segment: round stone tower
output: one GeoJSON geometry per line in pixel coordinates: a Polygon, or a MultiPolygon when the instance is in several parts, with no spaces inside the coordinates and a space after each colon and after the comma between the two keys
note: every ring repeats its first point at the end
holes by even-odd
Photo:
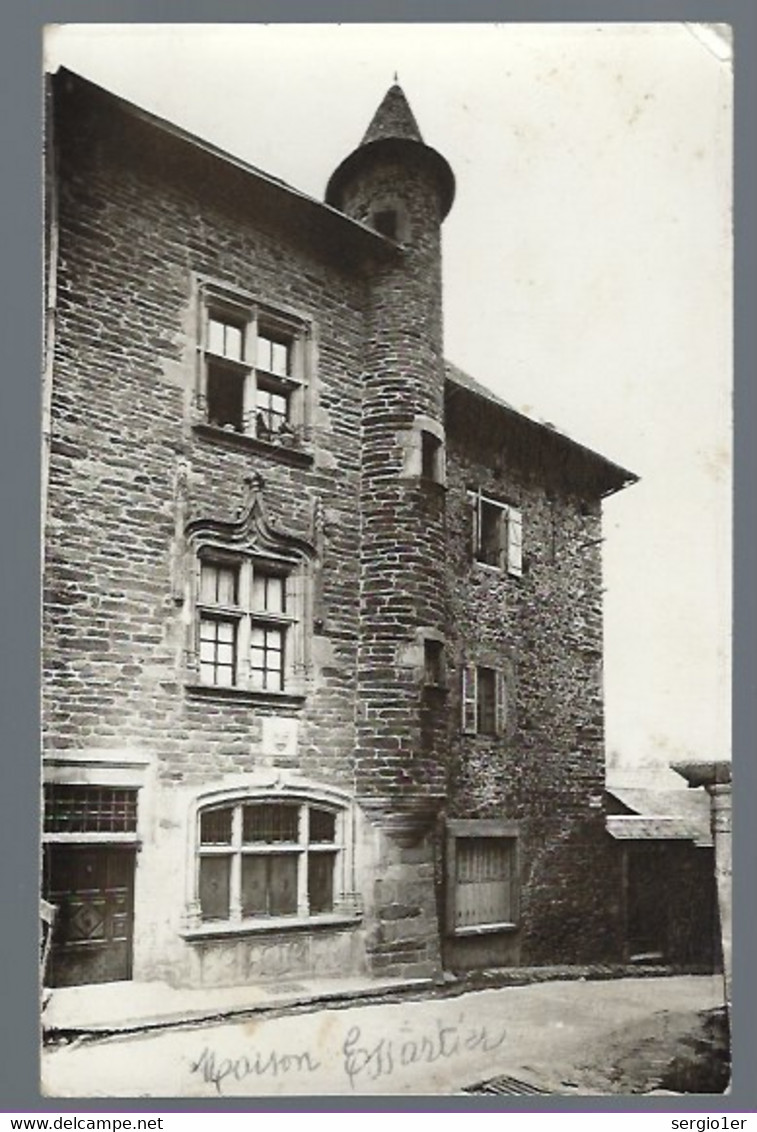
{"type": "MultiPolygon", "coordinates": [[[[454,178],[446,159],[425,144],[401,88],[394,84],[387,93],[358,148],[343,161],[330,179],[325,201],[395,242],[396,255],[373,267],[367,281],[368,290],[364,366],[359,550],[360,572],[360,626],[355,764],[357,793],[363,807],[396,848],[404,847],[416,862],[425,860],[425,880],[411,879],[406,866],[395,874],[413,888],[412,900],[404,891],[405,906],[425,909],[421,915],[434,916],[432,825],[445,793],[446,676],[444,372],[442,330],[441,226],[454,198],[454,178]]],[[[419,934],[437,936],[436,925],[416,923],[419,934]]],[[[394,903],[403,899],[393,890],[394,903]]]]}

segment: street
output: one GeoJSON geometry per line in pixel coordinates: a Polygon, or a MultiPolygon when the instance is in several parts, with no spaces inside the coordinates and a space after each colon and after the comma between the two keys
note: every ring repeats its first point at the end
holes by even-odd
{"type": "Polygon", "coordinates": [[[722,1004],[723,978],[703,976],[656,978],[551,982],[409,1001],[359,1005],[274,1016],[266,1014],[224,1021],[54,1046],[42,1051],[43,1092],[48,1096],[181,1097],[402,1094],[450,1095],[487,1078],[504,1073],[554,1092],[586,1093],[587,1066],[606,1063],[624,1033],[634,1032],[662,1018],[665,1032],[675,1030],[675,1020],[722,1004]]]}

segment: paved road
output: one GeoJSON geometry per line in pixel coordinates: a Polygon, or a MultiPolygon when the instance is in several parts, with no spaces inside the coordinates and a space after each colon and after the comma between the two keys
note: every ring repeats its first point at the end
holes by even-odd
{"type": "Polygon", "coordinates": [[[457,997],[334,1008],[279,1017],[270,1015],[56,1047],[43,1052],[43,1091],[49,1096],[188,1097],[290,1095],[451,1094],[470,1084],[503,1072],[563,1092],[576,1091],[562,1086],[573,1068],[591,1056],[600,1057],[609,1036],[655,1013],[707,1009],[722,1004],[723,986],[721,977],[676,977],[549,983],[468,993],[457,997]]]}

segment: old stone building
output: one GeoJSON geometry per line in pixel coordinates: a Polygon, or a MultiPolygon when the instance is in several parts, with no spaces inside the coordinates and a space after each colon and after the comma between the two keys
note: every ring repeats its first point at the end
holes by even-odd
{"type": "Polygon", "coordinates": [[[220,985],[318,972],[417,976],[494,964],[590,962],[620,954],[616,895],[598,863],[610,840],[605,832],[600,544],[602,499],[635,478],[600,455],[516,411],[443,359],[440,231],[455,192],[448,161],[424,142],[400,87],[390,88],[361,143],[333,172],[323,204],[62,69],[52,78],[48,127],[48,330],[45,398],[44,893],[58,909],[51,969],[52,983],[164,979],[176,985],[220,985]]]}

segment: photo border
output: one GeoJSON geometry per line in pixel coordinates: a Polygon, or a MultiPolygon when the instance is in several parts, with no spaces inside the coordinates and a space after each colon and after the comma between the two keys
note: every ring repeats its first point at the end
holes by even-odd
{"type": "MultiPolygon", "coordinates": [[[[733,26],[735,51],[735,445],[733,706],[734,710],[734,923],[733,1086],[729,1096],[518,1098],[406,1097],[260,1097],[198,1100],[164,1098],[127,1100],[42,1098],[38,1089],[39,1037],[37,974],[39,843],[39,562],[41,291],[41,183],[42,29],[46,23],[179,23],[208,22],[208,5],[200,2],[137,4],[128,0],[66,0],[62,3],[27,2],[4,16],[0,44],[0,109],[5,167],[2,216],[3,342],[7,349],[2,394],[0,461],[4,546],[3,622],[8,628],[0,687],[0,713],[5,776],[0,821],[4,934],[1,994],[4,1024],[0,1038],[0,1111],[80,1112],[112,1110],[140,1112],[251,1111],[572,1111],[739,1112],[756,1110],[757,1084],[752,1063],[757,1041],[757,987],[753,959],[757,951],[757,910],[753,896],[757,824],[752,813],[757,794],[755,671],[756,630],[754,584],[757,568],[755,508],[757,469],[755,426],[757,419],[755,325],[755,168],[756,68],[749,54],[757,40],[757,6],[750,0],[620,0],[599,5],[578,0],[533,0],[526,10],[516,0],[396,3],[374,0],[368,5],[319,0],[218,1],[211,22],[333,23],[410,22],[727,22],[733,26]]],[[[692,532],[693,552],[703,532],[692,532]]]]}

